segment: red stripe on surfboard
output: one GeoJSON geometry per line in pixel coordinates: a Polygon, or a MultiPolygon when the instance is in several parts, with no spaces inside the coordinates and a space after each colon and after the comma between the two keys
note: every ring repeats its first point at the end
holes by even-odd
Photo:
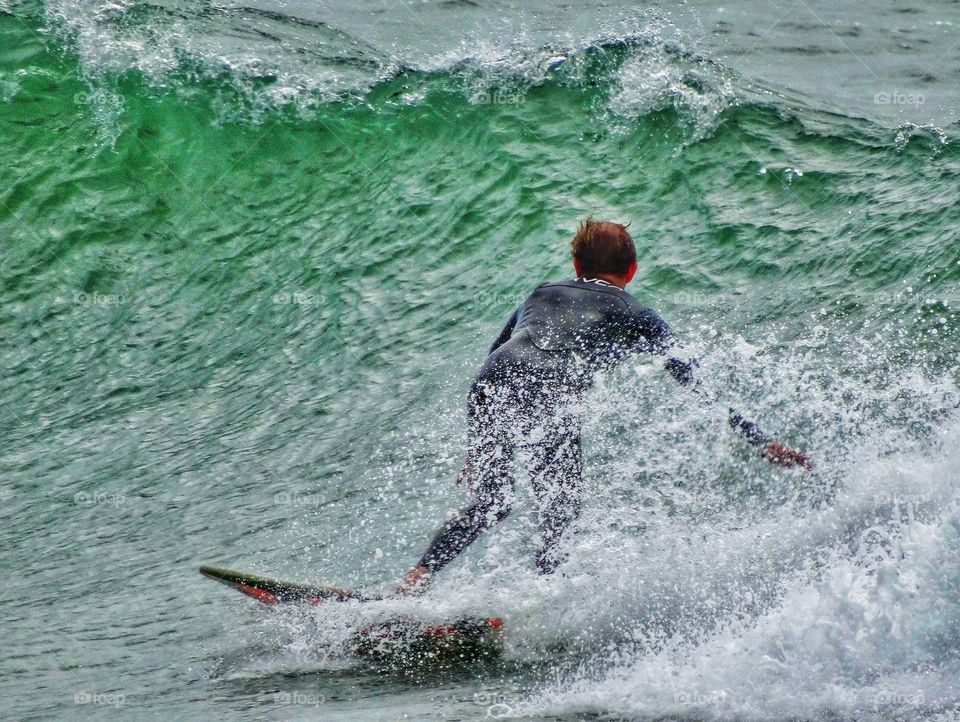
{"type": "Polygon", "coordinates": [[[453,625],[443,625],[445,626],[433,627],[428,627],[425,631],[426,636],[438,637],[444,637],[458,632],[457,628],[453,625]]]}
{"type": "Polygon", "coordinates": [[[242,583],[236,582],[235,585],[238,590],[266,604],[271,605],[279,603],[279,598],[269,591],[242,583]]]}
{"type": "MultiPolygon", "coordinates": [[[[444,637],[461,632],[456,626],[451,624],[434,627],[428,627],[423,631],[427,636],[438,637],[444,637]]],[[[503,621],[497,618],[487,620],[488,626],[495,630],[501,629],[503,625],[503,621]]]]}

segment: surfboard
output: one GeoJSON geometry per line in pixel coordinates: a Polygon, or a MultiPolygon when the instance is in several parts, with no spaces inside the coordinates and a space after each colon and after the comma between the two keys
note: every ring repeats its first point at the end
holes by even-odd
{"type": "Polygon", "coordinates": [[[332,587],[313,586],[275,580],[256,575],[204,564],[199,570],[202,575],[226,585],[267,605],[273,605],[287,603],[295,603],[315,605],[333,601],[373,601],[379,597],[332,587]]]}
{"type": "MultiPolygon", "coordinates": [[[[496,655],[501,648],[503,622],[500,618],[466,617],[440,623],[428,623],[408,617],[397,617],[362,628],[354,637],[354,648],[359,655],[389,663],[429,660],[433,662],[454,659],[463,661],[496,655]]],[[[339,588],[292,583],[204,564],[199,570],[203,576],[224,584],[266,605],[300,604],[313,605],[351,601],[370,602],[384,598],[339,588]]]]}

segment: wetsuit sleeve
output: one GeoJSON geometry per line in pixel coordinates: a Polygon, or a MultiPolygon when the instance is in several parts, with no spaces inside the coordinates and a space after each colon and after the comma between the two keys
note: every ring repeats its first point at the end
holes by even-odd
{"type": "Polygon", "coordinates": [[[663,355],[673,346],[677,345],[677,339],[667,322],[654,312],[648,309],[644,309],[634,315],[634,324],[635,332],[639,337],[638,350],[663,355]]]}
{"type": "Polygon", "coordinates": [[[729,408],[729,423],[732,428],[742,434],[750,444],[759,446],[769,444],[772,440],[770,437],[763,433],[757,424],[746,419],[732,408],[729,408]]]}
{"type": "MultiPolygon", "coordinates": [[[[673,350],[678,350],[679,344],[678,340],[666,321],[649,309],[645,310],[636,316],[637,326],[642,340],[641,347],[648,352],[660,355],[669,355],[664,367],[678,383],[691,389],[706,401],[713,402],[705,392],[694,373],[697,363],[694,359],[686,361],[668,354],[673,350]]],[[[734,409],[729,408],[729,426],[742,435],[751,445],[767,445],[772,439],[764,433],[757,424],[746,419],[734,409]]]]}
{"type": "Polygon", "coordinates": [[[520,308],[518,307],[509,318],[505,326],[491,346],[488,353],[492,353],[510,338],[516,325],[517,320],[520,308]]]}
{"type": "MultiPolygon", "coordinates": [[[[645,309],[635,316],[636,329],[640,337],[637,350],[644,351],[658,355],[667,355],[680,344],[667,322],[654,312],[649,309],[645,309]]],[[[685,361],[673,356],[669,356],[664,368],[681,384],[698,390],[693,370],[696,365],[696,361],[685,361]]]]}

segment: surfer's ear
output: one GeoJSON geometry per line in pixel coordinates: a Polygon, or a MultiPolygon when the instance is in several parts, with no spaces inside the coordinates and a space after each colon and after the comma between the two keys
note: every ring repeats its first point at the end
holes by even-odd
{"type": "Polygon", "coordinates": [[[578,259],[574,257],[573,262],[576,277],[580,278],[584,276],[582,265],[578,259]]]}
{"type": "Polygon", "coordinates": [[[625,281],[624,286],[630,283],[634,277],[638,269],[638,264],[635,260],[630,266],[629,269],[625,275],[625,281]]]}

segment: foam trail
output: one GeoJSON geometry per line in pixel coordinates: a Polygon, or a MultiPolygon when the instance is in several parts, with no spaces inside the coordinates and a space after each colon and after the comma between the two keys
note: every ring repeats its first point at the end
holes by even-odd
{"type": "Polygon", "coordinates": [[[545,690],[522,709],[542,713],[600,710],[629,715],[724,719],[815,718],[830,714],[853,719],[924,718],[960,703],[958,652],[960,648],[960,582],[955,572],[960,546],[960,499],[954,475],[960,447],[956,440],[960,424],[954,421],[939,432],[945,447],[934,459],[921,448],[856,466],[830,510],[805,517],[782,516],[743,533],[700,537],[699,541],[677,550],[678,565],[651,564],[645,620],[635,624],[637,646],[622,645],[573,680],[545,690]],[[756,604],[758,574],[727,575],[746,560],[787,568],[804,555],[802,547],[819,552],[783,576],[768,605],[756,604]],[[644,631],[666,602],[669,617],[707,615],[706,623],[655,639],[644,631]],[[705,587],[732,599],[737,613],[717,615],[697,592],[705,587]]]}

